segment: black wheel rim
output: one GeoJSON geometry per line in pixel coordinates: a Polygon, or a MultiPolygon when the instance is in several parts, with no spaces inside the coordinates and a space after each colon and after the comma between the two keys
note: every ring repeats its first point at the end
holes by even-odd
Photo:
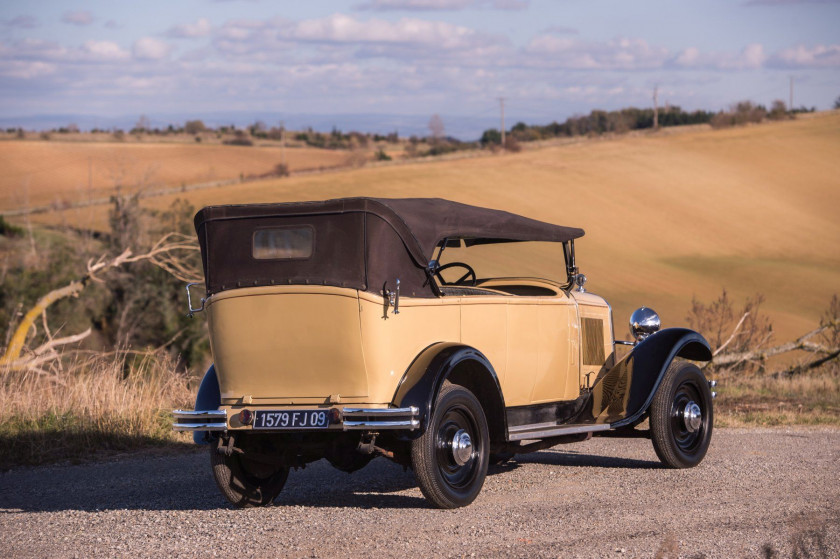
{"type": "Polygon", "coordinates": [[[475,421],[470,411],[465,406],[457,405],[448,409],[441,419],[437,431],[435,440],[438,469],[442,479],[450,488],[458,490],[465,490],[471,487],[479,473],[479,457],[482,450],[480,446],[481,442],[476,435],[478,431],[475,421]],[[470,436],[472,444],[472,451],[470,459],[461,466],[455,461],[452,450],[452,442],[455,436],[461,429],[470,436]]]}
{"type": "Polygon", "coordinates": [[[696,453],[701,447],[704,440],[708,424],[708,407],[703,393],[694,381],[688,380],[678,386],[673,397],[670,417],[671,423],[671,430],[674,441],[679,450],[688,455],[696,453]],[[685,409],[693,403],[700,407],[701,419],[699,427],[693,430],[688,427],[684,416],[685,409]]]}

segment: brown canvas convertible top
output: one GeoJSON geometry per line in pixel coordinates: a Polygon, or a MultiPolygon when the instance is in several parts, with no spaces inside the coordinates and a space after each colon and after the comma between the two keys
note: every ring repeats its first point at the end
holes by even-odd
{"type": "Polygon", "coordinates": [[[497,242],[524,241],[568,242],[584,235],[583,229],[558,226],[498,210],[488,209],[435,198],[414,198],[396,199],[359,197],[313,202],[211,206],[200,210],[195,217],[195,226],[200,242],[208,293],[244,286],[302,283],[343,286],[377,292],[389,281],[400,278],[406,295],[432,296],[425,271],[436,247],[445,239],[463,239],[467,245],[497,242]],[[310,258],[291,260],[257,260],[252,258],[251,245],[255,231],[267,227],[311,227],[314,232],[314,250],[310,258]]]}

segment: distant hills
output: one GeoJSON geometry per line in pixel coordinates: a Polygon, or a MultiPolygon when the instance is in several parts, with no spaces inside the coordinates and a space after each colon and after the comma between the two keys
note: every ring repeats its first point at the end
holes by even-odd
{"type": "MultiPolygon", "coordinates": [[[[431,115],[359,114],[296,114],[272,112],[260,112],[233,111],[197,114],[146,114],[152,127],[165,128],[170,124],[182,126],[186,120],[199,119],[212,128],[233,124],[240,128],[244,128],[258,120],[269,126],[275,126],[282,122],[288,130],[303,130],[310,127],[315,131],[328,132],[335,128],[345,132],[354,131],[384,134],[398,132],[401,137],[416,135],[422,137],[431,134],[428,126],[431,115]]],[[[4,129],[21,127],[26,130],[50,130],[75,124],[82,130],[118,128],[127,131],[134,127],[141,115],[101,116],[77,114],[45,114],[14,117],[0,117],[0,128],[4,129]]],[[[499,127],[499,114],[489,113],[483,116],[473,117],[441,115],[445,128],[445,135],[467,141],[477,140],[485,129],[499,127]]],[[[508,119],[507,127],[517,121],[508,119]]]]}

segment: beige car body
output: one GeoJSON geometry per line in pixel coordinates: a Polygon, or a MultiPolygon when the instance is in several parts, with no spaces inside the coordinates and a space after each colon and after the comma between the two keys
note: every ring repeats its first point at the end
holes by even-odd
{"type": "Polygon", "coordinates": [[[238,422],[237,412],[244,407],[340,407],[345,406],[386,407],[393,405],[398,386],[412,361],[426,348],[438,342],[462,343],[480,350],[495,368],[507,407],[576,399],[608,362],[614,351],[611,310],[602,298],[590,293],[563,290],[559,285],[546,280],[504,279],[482,284],[483,291],[492,290],[494,282],[503,285],[537,285],[553,292],[552,296],[513,296],[500,290],[497,295],[451,296],[435,299],[402,297],[397,315],[388,306],[384,297],[351,289],[326,286],[279,286],[244,288],[216,294],[205,303],[211,343],[223,407],[227,408],[230,429],[249,429],[238,422]]]}

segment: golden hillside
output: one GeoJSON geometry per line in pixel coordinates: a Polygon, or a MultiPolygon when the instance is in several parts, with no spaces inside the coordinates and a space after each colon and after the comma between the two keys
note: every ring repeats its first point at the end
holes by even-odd
{"type": "MultiPolygon", "coordinates": [[[[420,196],[443,197],[467,203],[507,210],[545,221],[585,228],[587,235],[577,243],[578,264],[589,279],[588,288],[607,297],[614,307],[617,336],[623,336],[631,309],[644,304],[660,311],[664,325],[682,325],[693,295],[709,302],[725,287],[737,299],[763,292],[780,340],[812,329],[833,293],[840,292],[840,115],[835,111],[789,121],[717,131],[706,129],[622,137],[525,151],[521,153],[456,160],[388,166],[265,181],[190,192],[187,196],[194,205],[303,200],[362,195],[394,197],[420,196]]],[[[66,220],[104,223],[105,207],[68,211],[66,216],[35,216],[42,221],[66,220]]],[[[146,205],[167,207],[176,196],[146,199],[146,205]]]]}
{"type": "Polygon", "coordinates": [[[290,171],[345,165],[349,156],[348,152],[311,148],[289,148],[284,151],[278,146],[264,147],[260,146],[248,147],[216,144],[112,142],[28,141],[7,140],[0,143],[0,210],[77,202],[111,196],[118,184],[123,190],[150,189],[229,180],[243,176],[268,174],[285,159],[290,171]]]}

